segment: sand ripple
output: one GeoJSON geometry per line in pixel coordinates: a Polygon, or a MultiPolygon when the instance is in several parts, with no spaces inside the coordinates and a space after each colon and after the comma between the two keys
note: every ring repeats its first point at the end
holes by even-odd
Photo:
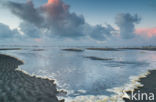
{"type": "Polygon", "coordinates": [[[59,102],[56,96],[57,93],[58,95],[58,91],[56,89],[56,85],[55,85],[53,80],[38,78],[34,76],[32,77],[27,74],[23,73],[22,71],[16,70],[18,67],[18,66],[23,64],[23,62],[17,59],[10,56],[0,54],[0,102],[59,102]]]}

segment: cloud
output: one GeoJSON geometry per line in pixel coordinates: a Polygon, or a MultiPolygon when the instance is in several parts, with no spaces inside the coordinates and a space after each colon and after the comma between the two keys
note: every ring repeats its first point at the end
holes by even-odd
{"type": "MultiPolygon", "coordinates": [[[[82,16],[84,15],[79,15],[74,12],[70,12],[70,6],[66,4],[61,0],[48,0],[48,3],[44,4],[39,7],[36,8],[31,0],[29,0],[25,3],[20,3],[7,1],[7,6],[12,12],[12,13],[23,20],[19,26],[20,30],[23,34],[23,38],[30,39],[36,40],[34,41],[40,42],[45,38],[49,41],[56,40],[56,42],[59,38],[63,38],[60,40],[67,38],[67,40],[72,40],[79,39],[80,43],[82,41],[86,42],[89,41],[94,41],[100,42],[102,41],[107,42],[108,45],[121,45],[125,46],[134,45],[140,44],[141,45],[149,43],[149,42],[154,44],[155,37],[148,39],[146,37],[142,36],[145,33],[149,35],[155,35],[155,30],[153,29],[139,29],[135,30],[135,25],[139,23],[141,19],[136,15],[132,15],[128,13],[124,13],[118,14],[115,19],[117,21],[115,22],[119,28],[119,30],[117,30],[113,27],[110,25],[105,25],[105,26],[98,24],[100,25],[91,25],[86,22],[84,17],[82,16]]],[[[10,30],[12,33],[12,30],[8,29],[8,33],[10,30]]]]}
{"type": "Polygon", "coordinates": [[[10,7],[9,8],[12,12],[14,14],[19,17],[25,21],[35,24],[37,26],[41,26],[43,24],[43,20],[42,16],[38,13],[39,11],[38,10],[34,8],[34,5],[31,0],[26,0],[28,1],[24,4],[25,3],[17,3],[10,1],[8,1],[6,5],[8,6],[6,7],[10,7]]]}
{"type": "Polygon", "coordinates": [[[134,37],[135,37],[136,33],[135,35],[135,24],[136,24],[140,22],[141,18],[140,19],[136,13],[136,15],[132,15],[128,13],[124,14],[125,13],[122,13],[117,15],[115,21],[116,19],[116,23],[120,29],[120,36],[124,39],[130,39],[134,37]]]}
{"type": "Polygon", "coordinates": [[[18,26],[20,27],[20,31],[24,34],[25,37],[30,38],[40,38],[42,35],[42,31],[32,24],[27,22],[23,22],[18,26]]]}
{"type": "Polygon", "coordinates": [[[111,25],[107,25],[104,27],[101,25],[97,25],[92,27],[89,25],[90,28],[88,29],[89,33],[88,33],[92,39],[102,41],[106,40],[108,37],[112,36],[114,30],[115,32],[115,30],[111,25]]]}
{"type": "Polygon", "coordinates": [[[54,34],[65,37],[78,37],[83,35],[82,28],[83,30],[83,26],[85,23],[84,17],[82,15],[78,15],[75,13],[70,13],[69,10],[69,5],[65,4],[63,1],[59,0],[49,0],[48,3],[40,7],[40,9],[45,16],[45,20],[47,25],[48,25],[48,27],[52,32],[54,34]]]}
{"type": "Polygon", "coordinates": [[[18,37],[19,35],[19,33],[17,29],[10,30],[12,29],[8,28],[10,27],[4,24],[0,23],[0,39],[5,39],[18,37]]]}
{"type": "Polygon", "coordinates": [[[156,36],[156,28],[138,28],[140,29],[136,29],[136,34],[143,35],[144,35],[151,38],[152,37],[156,36]]]}
{"type": "Polygon", "coordinates": [[[47,36],[51,38],[55,37],[68,38],[76,39],[79,38],[84,39],[82,38],[87,38],[87,36],[92,39],[97,40],[104,40],[109,36],[111,35],[111,31],[113,27],[109,26],[104,27],[101,25],[92,26],[85,22],[85,20],[83,16],[81,15],[79,15],[74,12],[70,12],[70,6],[66,4],[61,0],[48,0],[48,3],[45,4],[37,8],[35,8],[33,2],[30,0],[29,0],[25,3],[8,2],[7,5],[7,6],[12,12],[14,14],[20,18],[25,22],[27,22],[27,24],[31,23],[30,26],[24,26],[22,23],[20,26],[23,32],[27,35],[31,37],[39,37],[35,34],[40,34],[41,29],[44,30],[44,36],[47,36]],[[34,32],[33,31],[33,29],[35,29],[34,32]],[[34,26],[36,27],[31,27],[34,26]],[[33,34],[31,35],[32,32],[33,34]],[[38,31],[37,29],[38,27],[38,31]]]}

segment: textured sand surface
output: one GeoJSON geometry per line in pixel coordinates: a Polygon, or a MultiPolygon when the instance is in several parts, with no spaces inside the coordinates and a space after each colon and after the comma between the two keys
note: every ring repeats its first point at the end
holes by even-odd
{"type": "Polygon", "coordinates": [[[35,77],[32,77],[26,74],[21,71],[17,70],[18,66],[23,64],[23,62],[13,57],[5,55],[0,54],[0,102],[59,102],[56,96],[58,93],[56,89],[56,85],[55,85],[53,80],[38,78],[34,76],[35,77]]]}
{"type": "MultiPolygon", "coordinates": [[[[147,77],[143,78],[140,79],[140,83],[143,84],[143,87],[141,87],[135,90],[134,93],[134,94],[139,92],[142,93],[147,93],[149,95],[151,93],[153,93],[155,96],[154,95],[154,100],[149,100],[149,97],[147,101],[145,97],[144,96],[144,100],[131,100],[125,99],[126,102],[156,102],[156,74],[156,70],[152,70],[151,72],[150,70],[150,73],[147,77]]],[[[131,92],[128,92],[129,96],[131,92]]],[[[137,99],[139,98],[137,97],[136,97],[137,99]]]]}

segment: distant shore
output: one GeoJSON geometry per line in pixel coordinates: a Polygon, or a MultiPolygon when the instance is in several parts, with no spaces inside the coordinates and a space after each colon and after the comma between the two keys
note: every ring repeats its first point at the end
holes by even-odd
{"type": "Polygon", "coordinates": [[[53,80],[38,78],[34,76],[29,76],[29,75],[22,72],[23,71],[15,70],[19,67],[18,66],[23,64],[24,63],[20,60],[19,60],[16,58],[6,55],[0,54],[0,102],[63,102],[63,100],[61,101],[58,100],[56,96],[59,93],[56,88],[56,85],[53,80]]]}
{"type": "MultiPolygon", "coordinates": [[[[136,97],[137,100],[133,100],[129,99],[131,100],[127,99],[123,99],[126,101],[124,102],[156,102],[156,70],[151,70],[149,75],[146,76],[148,77],[142,78],[141,78],[139,82],[143,85],[143,87],[139,87],[139,88],[134,90],[133,95],[136,93],[137,94],[136,97]],[[154,99],[155,100],[150,100],[148,98],[150,97],[152,99],[152,97],[149,96],[152,94],[150,93],[154,94],[154,99]],[[147,97],[144,96],[146,95],[143,96],[145,97],[143,97],[140,95],[144,93],[148,94],[147,95],[147,97]],[[144,99],[142,101],[141,98],[142,98],[144,99]],[[147,101],[146,99],[146,97],[148,99],[147,101]],[[139,100],[138,101],[139,98],[141,99],[139,100]],[[138,96],[139,95],[141,96],[138,96]]],[[[131,96],[131,92],[127,92],[129,96],[130,94],[131,96]]]]}
{"type": "Polygon", "coordinates": [[[156,47],[152,47],[148,46],[150,47],[128,47],[114,48],[95,48],[97,47],[93,48],[95,47],[91,48],[85,48],[88,50],[93,50],[106,51],[115,51],[128,50],[143,50],[152,51],[156,51],[156,47]]]}

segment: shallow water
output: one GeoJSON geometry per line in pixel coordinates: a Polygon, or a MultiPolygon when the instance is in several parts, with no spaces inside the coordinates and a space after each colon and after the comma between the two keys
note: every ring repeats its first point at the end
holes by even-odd
{"type": "MultiPolygon", "coordinates": [[[[25,64],[20,68],[32,75],[36,75],[38,76],[51,78],[56,80],[58,87],[58,89],[64,89],[68,91],[68,94],[63,98],[69,99],[73,99],[73,101],[76,97],[83,96],[110,96],[114,94],[115,93],[108,92],[107,89],[111,89],[115,87],[120,87],[124,85],[130,81],[130,79],[129,81],[130,76],[136,76],[146,72],[146,71],[150,69],[154,69],[156,65],[156,52],[154,51],[132,50],[110,51],[85,50],[80,52],[68,51],[67,51],[60,50],[68,47],[37,47],[39,48],[33,47],[22,47],[22,49],[18,50],[1,50],[0,53],[3,53],[8,54],[14,56],[24,61],[25,64]],[[89,58],[90,56],[103,59],[111,59],[109,60],[98,60],[89,58]]],[[[84,49],[83,46],[82,49],[84,49]]]]}

